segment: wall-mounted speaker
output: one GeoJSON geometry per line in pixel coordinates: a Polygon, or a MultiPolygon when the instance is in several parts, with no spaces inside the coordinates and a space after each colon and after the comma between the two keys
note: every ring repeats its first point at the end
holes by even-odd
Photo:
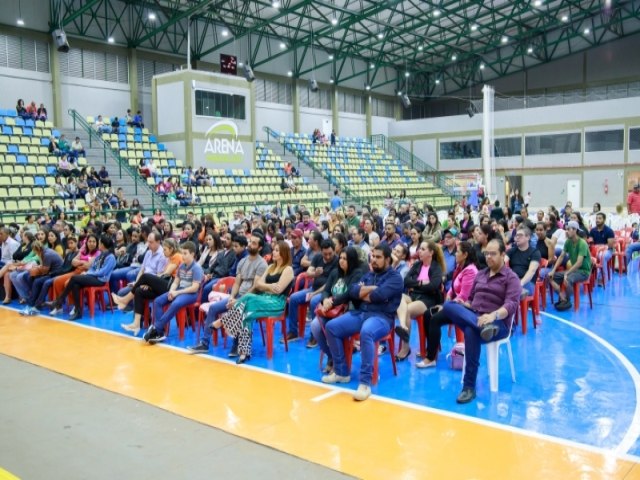
{"type": "Polygon", "coordinates": [[[313,92],[317,92],[319,89],[318,82],[313,78],[309,80],[309,89],[313,92]]]}
{"type": "Polygon", "coordinates": [[[256,77],[255,76],[253,71],[251,67],[248,63],[244,63],[244,75],[247,81],[250,82],[254,81],[256,77]]]}
{"type": "Polygon", "coordinates": [[[401,101],[404,108],[408,108],[411,106],[411,102],[407,94],[406,93],[402,95],[401,96],[401,101]]]}
{"type": "Polygon", "coordinates": [[[66,33],[61,29],[57,29],[52,32],[53,39],[58,51],[60,52],[67,53],[70,48],[69,44],[67,40],[66,33]]]}

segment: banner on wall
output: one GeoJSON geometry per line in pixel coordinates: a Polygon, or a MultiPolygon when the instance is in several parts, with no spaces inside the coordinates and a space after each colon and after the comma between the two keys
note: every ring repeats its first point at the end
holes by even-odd
{"type": "Polygon", "coordinates": [[[214,163],[242,163],[244,159],[244,150],[242,144],[238,138],[238,126],[233,122],[228,120],[224,120],[215,123],[208,129],[205,135],[206,143],[205,142],[204,154],[206,161],[214,163]]]}

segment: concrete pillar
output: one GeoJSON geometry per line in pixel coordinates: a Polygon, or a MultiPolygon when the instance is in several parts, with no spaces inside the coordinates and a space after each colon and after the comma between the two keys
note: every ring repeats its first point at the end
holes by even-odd
{"type": "Polygon", "coordinates": [[[366,134],[366,138],[370,138],[372,134],[372,98],[370,94],[365,97],[365,112],[366,134]]]}
{"type": "Polygon", "coordinates": [[[138,81],[137,56],[137,50],[134,48],[130,48],[128,51],[128,59],[130,94],[130,105],[133,113],[142,108],[139,102],[138,81]]]}
{"type": "Polygon", "coordinates": [[[300,96],[299,87],[297,79],[292,79],[292,86],[293,120],[293,126],[294,132],[299,133],[300,131],[300,101],[299,103],[300,96]]]}
{"type": "Polygon", "coordinates": [[[51,119],[55,125],[62,126],[63,124],[64,113],[62,110],[61,85],[61,80],[58,49],[54,41],[49,43],[50,53],[50,66],[52,82],[53,105],[51,105],[50,113],[53,114],[51,119]]]}

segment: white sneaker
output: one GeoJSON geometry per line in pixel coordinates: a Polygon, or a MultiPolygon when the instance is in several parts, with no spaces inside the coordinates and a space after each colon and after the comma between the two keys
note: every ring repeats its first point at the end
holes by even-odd
{"type": "Polygon", "coordinates": [[[330,384],[341,383],[349,383],[350,381],[350,376],[342,376],[338,375],[334,372],[330,373],[330,374],[322,376],[321,381],[324,383],[330,384]]]}
{"type": "Polygon", "coordinates": [[[75,306],[74,308],[73,306],[69,313],[69,316],[74,316],[76,312],[75,306]]]}
{"type": "Polygon", "coordinates": [[[63,311],[62,307],[58,307],[60,308],[55,308],[50,311],[49,314],[52,315],[57,315],[63,312],[63,311]]]}
{"type": "Polygon", "coordinates": [[[358,388],[354,394],[353,397],[356,401],[363,401],[367,399],[371,394],[371,387],[368,385],[363,384],[359,384],[358,388]]]}

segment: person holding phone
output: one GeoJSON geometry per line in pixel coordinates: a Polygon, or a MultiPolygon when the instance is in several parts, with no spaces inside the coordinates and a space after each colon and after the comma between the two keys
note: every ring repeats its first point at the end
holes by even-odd
{"type": "Polygon", "coordinates": [[[443,253],[441,247],[430,239],[421,243],[418,252],[418,261],[414,262],[404,280],[404,287],[408,293],[403,295],[397,312],[400,324],[394,328],[396,333],[402,341],[400,348],[396,356],[397,361],[405,360],[411,352],[409,343],[411,319],[424,314],[424,320],[428,325],[431,315],[428,309],[442,302],[442,294],[441,289],[446,271],[443,253]]]}

